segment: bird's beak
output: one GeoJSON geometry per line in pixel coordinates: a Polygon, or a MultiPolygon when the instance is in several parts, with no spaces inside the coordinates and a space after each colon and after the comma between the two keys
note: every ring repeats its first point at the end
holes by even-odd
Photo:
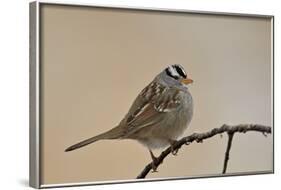
{"type": "Polygon", "coordinates": [[[187,85],[193,83],[193,80],[188,78],[184,79],[182,79],[181,82],[182,83],[187,85]]]}

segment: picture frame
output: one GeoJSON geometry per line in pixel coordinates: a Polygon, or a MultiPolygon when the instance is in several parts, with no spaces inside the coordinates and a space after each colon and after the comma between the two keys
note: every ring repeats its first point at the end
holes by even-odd
{"type": "MultiPolygon", "coordinates": [[[[155,181],[164,180],[185,179],[203,177],[233,176],[238,175],[266,174],[273,173],[274,171],[274,111],[274,88],[273,90],[274,82],[274,15],[263,15],[245,14],[231,13],[211,12],[197,11],[174,9],[164,9],[156,8],[136,7],[112,6],[98,5],[94,5],[66,3],[60,3],[44,1],[36,1],[31,3],[30,4],[30,134],[30,158],[29,162],[30,168],[29,174],[30,186],[36,188],[59,187],[73,186],[90,185],[101,184],[124,183],[132,182],[155,181]],[[45,61],[47,53],[42,50],[47,49],[44,43],[48,43],[47,37],[45,40],[46,28],[48,27],[44,25],[45,20],[43,21],[44,17],[48,17],[48,13],[51,17],[54,12],[49,12],[42,10],[46,7],[51,8],[60,7],[60,8],[54,11],[59,14],[63,12],[63,9],[70,9],[74,11],[78,10],[72,15],[78,15],[82,12],[86,12],[82,20],[75,22],[80,24],[86,16],[98,10],[100,15],[104,11],[108,10],[114,13],[116,11],[121,14],[120,18],[125,18],[127,13],[134,15],[141,13],[140,19],[148,14],[148,18],[151,18],[156,15],[160,17],[164,16],[168,20],[172,20],[176,17],[181,19],[175,21],[183,23],[182,18],[191,17],[190,19],[198,19],[196,18],[202,16],[206,19],[206,23],[210,19],[206,17],[214,18],[215,17],[219,19],[223,18],[227,20],[232,18],[239,19],[260,20],[267,23],[266,27],[261,28],[266,30],[266,40],[263,44],[267,44],[267,47],[261,48],[256,51],[262,54],[261,50],[267,49],[266,59],[264,58],[267,70],[265,77],[267,81],[264,85],[264,89],[268,89],[267,94],[262,97],[266,99],[266,111],[267,115],[265,120],[270,123],[269,127],[266,132],[261,129],[259,124],[246,126],[250,130],[254,129],[268,136],[267,141],[270,141],[267,146],[267,148],[269,147],[267,158],[272,160],[263,165],[270,169],[262,170],[248,171],[229,173],[220,174],[199,172],[199,174],[184,176],[160,177],[141,179],[134,179],[135,176],[132,176],[132,178],[108,180],[101,180],[89,181],[88,178],[79,182],[75,181],[71,182],[46,182],[46,176],[51,175],[51,174],[46,175],[44,165],[47,160],[57,160],[53,158],[55,156],[50,156],[51,158],[46,159],[46,155],[50,154],[49,151],[43,151],[43,145],[46,139],[50,138],[51,135],[45,136],[44,131],[47,126],[45,114],[51,113],[54,108],[58,104],[50,106],[50,110],[43,110],[44,106],[51,105],[46,101],[45,97],[49,97],[44,93],[47,93],[46,85],[47,84],[43,82],[50,80],[53,76],[54,70],[58,67],[53,65],[50,73],[46,73],[46,66],[51,62],[45,61]],[[43,77],[49,76],[48,79],[43,77]],[[125,14],[121,13],[125,11],[125,14]]],[[[114,47],[109,54],[113,54],[113,49],[119,47],[120,43],[115,42],[116,36],[108,36],[109,38],[104,37],[99,43],[103,44],[103,41],[109,41],[114,47]]],[[[127,56],[126,51],[133,47],[124,47],[124,52],[122,52],[121,58],[116,55],[114,56],[120,59],[126,61],[125,57],[127,56]]],[[[224,130],[220,132],[226,132],[229,137],[228,124],[217,130],[224,130]]],[[[114,17],[111,15],[107,17],[102,17],[106,20],[101,22],[108,23],[114,17]]],[[[61,136],[50,140],[55,142],[59,141],[63,141],[64,137],[65,136],[61,136]]],[[[158,58],[160,61],[161,59],[157,57],[152,57],[155,56],[151,54],[146,57],[153,59],[156,63],[158,58]]],[[[64,78],[66,76],[63,71],[61,74],[57,74],[56,77],[64,78]]],[[[127,35],[133,35],[137,36],[139,34],[134,34],[135,30],[131,30],[133,31],[129,31],[127,35]]],[[[109,27],[114,25],[111,23],[113,25],[106,25],[105,28],[110,29],[118,28],[118,25],[111,28],[109,27]]],[[[83,49],[82,48],[80,54],[83,55],[85,51],[89,57],[90,53],[83,49]]],[[[74,19],[67,16],[70,16],[68,14],[65,18],[63,15],[60,19],[66,18],[70,21],[74,19]]],[[[173,37],[171,34],[168,34],[162,38],[159,38],[159,40],[164,39],[164,37],[169,37],[169,39],[173,37]]],[[[87,39],[85,38],[78,39],[82,43],[86,43],[87,39]]],[[[73,133],[77,133],[81,129],[73,128],[73,133]]],[[[60,116],[62,117],[58,119],[68,120],[69,118],[65,116],[60,116]]],[[[89,29],[87,25],[82,24],[81,28],[89,29]]],[[[263,76],[263,69],[256,71],[263,76]]],[[[73,81],[69,84],[69,83],[66,79],[63,84],[71,85],[73,81]]],[[[74,71],[80,67],[84,67],[82,60],[81,66],[75,67],[74,71]]],[[[62,173],[57,179],[63,178],[63,174],[67,172],[60,172],[62,173]]],[[[72,181],[75,177],[71,177],[67,176],[70,178],[66,181],[72,181]]],[[[84,115],[80,115],[80,119],[77,119],[77,122],[82,120],[83,116],[84,115]]],[[[62,57],[68,56],[71,57],[71,54],[63,54],[62,57]]],[[[174,54],[169,61],[171,61],[178,54],[174,54]]],[[[243,132],[238,125],[237,132],[243,132]]],[[[160,35],[162,31],[154,31],[155,33],[160,35]]],[[[182,25],[176,25],[180,28],[176,31],[180,31],[182,25]]],[[[200,41],[201,44],[200,47],[204,46],[204,42],[200,41]]],[[[177,43],[173,44],[171,41],[172,46],[177,47],[177,43]]],[[[64,70],[68,64],[61,66],[64,70]]],[[[83,84],[85,80],[83,80],[77,83],[83,84]]],[[[58,30],[53,30],[53,29],[49,31],[61,32],[58,30]]],[[[49,55],[54,55],[55,52],[52,51],[49,55]]],[[[225,154],[225,160],[230,155],[225,154]]],[[[79,42],[75,41],[76,44],[69,44],[75,46],[79,42]]],[[[197,131],[196,130],[192,131],[189,131],[190,134],[197,131]]],[[[63,149],[61,150],[62,154],[66,154],[63,149]]],[[[70,166],[68,162],[68,166],[66,163],[65,169],[70,166]]],[[[103,47],[105,52],[107,51],[107,47],[103,47]]],[[[77,58],[83,59],[83,56],[78,56],[77,58]]],[[[231,140],[228,141],[229,146],[231,146],[231,140]]],[[[138,21],[139,18],[135,18],[134,22],[138,21]]],[[[54,25],[59,28],[58,22],[54,25]]],[[[144,46],[146,48],[151,45],[148,44],[144,46]]],[[[128,70],[121,74],[125,74],[129,72],[128,70]]],[[[240,26],[245,27],[245,22],[240,26]]],[[[198,25],[200,25],[202,21],[198,21],[198,25]]],[[[197,30],[193,30],[193,34],[195,34],[197,30]]],[[[54,85],[57,81],[54,82],[49,85],[54,85]]],[[[135,95],[137,95],[138,91],[134,91],[135,95]]],[[[84,134],[78,134],[81,136],[85,136],[85,132],[84,134]]],[[[142,27],[146,26],[144,21],[142,27]]],[[[60,20],[61,23],[64,23],[64,20],[60,20]]],[[[182,35],[184,34],[179,32],[178,35],[182,35]]],[[[199,52],[194,51],[194,55],[199,52]]],[[[161,55],[159,52],[155,54],[157,55],[161,55]]],[[[85,89],[89,88],[89,86],[85,86],[85,89]]],[[[124,106],[124,110],[129,107],[124,106]]],[[[125,21],[122,26],[127,24],[125,21]]],[[[137,72],[131,74],[132,75],[139,73],[137,72]]],[[[164,25],[168,23],[163,21],[164,25]]],[[[56,32],[51,34],[55,36],[56,32]]],[[[88,97],[88,100],[91,101],[91,98],[88,97]]],[[[49,120],[53,121],[55,117],[49,120]]],[[[222,30],[224,26],[220,26],[222,30]]],[[[237,49],[233,49],[234,53],[237,49]]],[[[111,68],[110,64],[107,68],[111,68]]],[[[214,76],[213,80],[217,80],[214,76]]],[[[254,102],[251,106],[255,106],[254,102]]],[[[122,117],[122,114],[118,115],[118,116],[122,117]]],[[[219,126],[211,126],[213,128],[219,126]]],[[[55,147],[53,145],[48,148],[55,147]]],[[[147,79],[146,83],[147,82],[151,79],[147,79]]],[[[139,86],[140,89],[144,86],[139,86]]],[[[197,137],[192,136],[195,138],[195,142],[197,137]]],[[[150,172],[151,167],[150,169],[146,172],[150,172]]],[[[249,40],[250,43],[254,41],[249,40]]],[[[185,53],[182,51],[181,55],[185,53]]],[[[60,106],[56,108],[61,109],[60,106]]],[[[172,151],[168,152],[169,155],[172,151]]],[[[239,22],[236,19],[235,22],[239,22]]],[[[254,39],[260,39],[258,37],[254,39]]],[[[241,40],[239,43],[243,43],[241,40]]],[[[156,42],[160,44],[162,42],[156,42]]],[[[208,55],[208,52],[204,52],[208,55]]],[[[257,58],[252,60],[258,60],[257,58]]],[[[261,68],[265,68],[262,65],[261,68]]],[[[81,72],[84,70],[81,68],[81,72]]],[[[108,69],[107,72],[111,72],[108,69]]],[[[89,78],[90,80],[95,78],[89,78]]],[[[268,124],[265,124],[268,128],[268,124]]],[[[93,152],[94,150],[88,150],[93,152]]],[[[56,172],[55,170],[50,172],[56,172]]],[[[259,138],[253,137],[258,139],[259,142],[259,138]]],[[[152,25],[147,25],[148,27],[152,25]]],[[[132,70],[135,66],[131,68],[132,70]]],[[[165,155],[164,160],[167,155],[165,155]]],[[[76,176],[77,179],[80,178],[76,176]]],[[[155,70],[152,72],[155,73],[155,70]]],[[[262,114],[258,113],[257,115],[262,114]]],[[[89,73],[87,73],[90,77],[89,73]]],[[[95,92],[93,91],[91,94],[95,92]]],[[[53,99],[49,101],[53,101],[53,99]]],[[[156,24],[157,22],[153,23],[156,24]]],[[[145,72],[144,70],[141,71],[145,72]]],[[[58,120],[54,121],[57,122],[58,120]]],[[[65,135],[68,136],[72,135],[65,135]]],[[[199,57],[201,56],[197,55],[199,57]]]]}

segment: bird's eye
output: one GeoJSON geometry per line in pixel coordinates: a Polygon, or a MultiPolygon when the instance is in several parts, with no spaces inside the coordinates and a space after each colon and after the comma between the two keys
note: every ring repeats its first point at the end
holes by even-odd
{"type": "Polygon", "coordinates": [[[179,79],[179,76],[173,76],[174,79],[177,80],[179,79]]]}
{"type": "Polygon", "coordinates": [[[181,77],[186,78],[187,76],[182,66],[178,65],[173,65],[173,67],[176,71],[181,77]]]}

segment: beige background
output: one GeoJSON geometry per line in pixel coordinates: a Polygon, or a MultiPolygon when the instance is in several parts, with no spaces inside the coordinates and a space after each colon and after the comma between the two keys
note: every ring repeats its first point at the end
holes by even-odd
{"type": "MultiPolygon", "coordinates": [[[[167,13],[94,8],[44,5],[42,12],[41,38],[42,46],[41,57],[42,79],[42,184],[98,181],[105,180],[134,179],[149,161],[150,157],[146,148],[136,142],[128,140],[118,141],[101,141],[77,151],[65,153],[64,149],[76,142],[105,131],[118,124],[126,113],[137,94],[163,69],[168,65],[177,63],[183,65],[194,82],[190,89],[194,99],[195,110],[193,119],[185,135],[195,132],[203,132],[224,124],[257,123],[271,126],[271,24],[269,19],[223,16],[167,13]]],[[[221,173],[227,139],[227,135],[215,137],[201,144],[194,144],[180,150],[179,155],[168,157],[157,173],[149,174],[149,178],[206,175],[216,175],[221,173]]],[[[239,172],[267,171],[272,169],[272,136],[265,138],[259,132],[235,135],[228,168],[228,173],[239,172]]]]}

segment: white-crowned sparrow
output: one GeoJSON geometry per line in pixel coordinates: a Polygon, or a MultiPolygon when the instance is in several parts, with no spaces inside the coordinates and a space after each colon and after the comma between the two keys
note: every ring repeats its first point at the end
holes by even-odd
{"type": "Polygon", "coordinates": [[[65,151],[71,151],[82,147],[102,139],[133,139],[138,141],[149,149],[153,162],[156,158],[150,150],[158,148],[163,148],[173,144],[177,139],[178,137],[182,135],[190,122],[193,114],[193,104],[192,97],[188,90],[187,85],[193,82],[191,79],[188,79],[183,67],[179,65],[170,65],[159,74],[155,78],[149,85],[142,90],[133,103],[129,111],[121,122],[115,127],[108,131],[78,143],[66,149],[65,151]]]}

